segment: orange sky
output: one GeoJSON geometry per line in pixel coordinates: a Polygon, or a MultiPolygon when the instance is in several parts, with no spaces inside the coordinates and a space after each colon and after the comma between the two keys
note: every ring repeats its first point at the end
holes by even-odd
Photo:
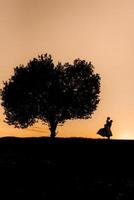
{"type": "MultiPolygon", "coordinates": [[[[67,121],[64,126],[58,128],[59,136],[99,137],[96,134],[97,130],[102,127],[107,116],[111,116],[114,122],[112,128],[113,134],[113,138],[134,139],[134,53],[134,0],[46,0],[0,0],[0,88],[2,88],[2,82],[9,79],[13,72],[13,68],[20,64],[26,64],[32,58],[42,53],[46,53],[52,54],[55,64],[59,61],[63,62],[71,62],[76,58],[85,59],[92,62],[95,68],[95,72],[100,73],[102,78],[101,85],[101,100],[98,109],[92,117],[92,119],[86,120],[67,121]]],[[[42,126],[39,124],[25,130],[16,129],[3,123],[4,116],[2,108],[0,106],[0,131],[1,137],[9,135],[22,136],[33,136],[48,135],[49,133],[46,126],[42,126]]]]}

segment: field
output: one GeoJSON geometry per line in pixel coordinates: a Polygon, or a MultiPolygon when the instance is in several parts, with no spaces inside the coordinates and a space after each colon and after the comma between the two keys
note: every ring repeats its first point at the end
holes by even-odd
{"type": "Polygon", "coordinates": [[[1,199],[14,199],[23,200],[27,199],[48,200],[52,199],[67,200],[73,199],[92,200],[106,199],[109,200],[125,200],[134,199],[134,141],[109,140],[98,139],[100,140],[93,139],[71,138],[66,139],[60,138],[53,140],[43,137],[45,138],[29,138],[25,139],[13,138],[4,138],[0,139],[0,189],[1,199]]]}

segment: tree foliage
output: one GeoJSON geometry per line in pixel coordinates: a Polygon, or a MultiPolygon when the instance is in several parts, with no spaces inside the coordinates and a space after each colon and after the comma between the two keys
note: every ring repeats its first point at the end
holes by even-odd
{"type": "Polygon", "coordinates": [[[85,119],[90,118],[93,113],[96,109],[99,102],[100,84],[100,76],[94,73],[94,68],[91,62],[87,62],[83,60],[78,59],[74,60],[73,64],[65,63],[64,65],[60,63],[55,66],[53,63],[52,57],[46,54],[30,60],[26,66],[21,65],[14,69],[14,74],[9,80],[4,83],[4,86],[1,92],[2,101],[2,105],[4,108],[6,117],[6,121],[9,125],[13,125],[18,128],[25,128],[32,125],[39,120],[41,120],[48,124],[51,133],[51,137],[56,137],[56,129],[57,125],[65,122],[65,120],[72,119],[85,119]]]}

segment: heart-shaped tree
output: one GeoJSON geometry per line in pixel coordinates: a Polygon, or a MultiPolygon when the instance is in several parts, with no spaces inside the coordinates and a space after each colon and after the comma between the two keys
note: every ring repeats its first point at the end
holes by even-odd
{"type": "Polygon", "coordinates": [[[90,118],[93,113],[96,109],[99,102],[100,84],[100,76],[94,73],[94,69],[91,62],[87,62],[83,60],[78,59],[74,60],[73,64],[65,63],[63,66],[60,62],[56,67],[53,63],[52,56],[45,54],[31,60],[29,62],[26,66],[21,65],[14,69],[14,75],[6,82],[4,82],[4,86],[1,92],[2,101],[2,105],[4,108],[6,117],[6,121],[9,125],[13,125],[18,128],[25,128],[32,125],[39,120],[42,120],[43,122],[48,124],[51,133],[51,137],[54,138],[56,135],[56,128],[58,124],[62,124],[68,119],[85,119],[90,118]]]}

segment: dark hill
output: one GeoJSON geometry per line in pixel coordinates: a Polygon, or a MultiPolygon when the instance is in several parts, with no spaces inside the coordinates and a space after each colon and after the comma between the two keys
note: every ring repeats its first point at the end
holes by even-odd
{"type": "Polygon", "coordinates": [[[49,199],[90,199],[92,200],[97,199],[110,200],[123,199],[125,200],[134,199],[134,166],[133,162],[134,156],[134,141],[118,140],[111,140],[74,138],[56,138],[54,141],[49,138],[13,138],[8,137],[0,139],[0,169],[1,175],[0,180],[1,184],[0,188],[1,196],[4,195],[4,199],[49,199]]]}

